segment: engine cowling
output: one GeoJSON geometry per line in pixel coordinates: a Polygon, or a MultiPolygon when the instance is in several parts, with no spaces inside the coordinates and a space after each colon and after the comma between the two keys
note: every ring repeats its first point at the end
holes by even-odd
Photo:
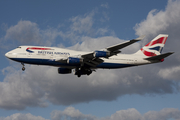
{"type": "Polygon", "coordinates": [[[95,51],[93,55],[95,55],[93,56],[97,58],[100,57],[105,57],[106,58],[110,56],[110,52],[104,51],[95,51]]]}
{"type": "Polygon", "coordinates": [[[68,74],[72,72],[72,70],[67,68],[58,68],[58,73],[61,74],[68,74]]]}
{"type": "Polygon", "coordinates": [[[83,62],[83,60],[84,59],[80,58],[69,57],[67,61],[68,64],[79,64],[83,62]]]}

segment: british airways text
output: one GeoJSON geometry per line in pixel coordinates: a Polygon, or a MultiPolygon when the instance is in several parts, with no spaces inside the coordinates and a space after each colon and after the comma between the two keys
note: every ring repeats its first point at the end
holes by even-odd
{"type": "Polygon", "coordinates": [[[64,52],[56,52],[44,51],[38,51],[38,54],[50,54],[63,55],[70,55],[70,53],[64,52]]]}

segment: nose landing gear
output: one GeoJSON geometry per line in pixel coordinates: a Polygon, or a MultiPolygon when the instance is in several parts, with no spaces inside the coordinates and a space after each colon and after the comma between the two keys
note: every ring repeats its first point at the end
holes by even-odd
{"type": "Polygon", "coordinates": [[[22,70],[23,72],[25,69],[24,65],[25,67],[24,63],[20,63],[23,65],[22,70]]]}

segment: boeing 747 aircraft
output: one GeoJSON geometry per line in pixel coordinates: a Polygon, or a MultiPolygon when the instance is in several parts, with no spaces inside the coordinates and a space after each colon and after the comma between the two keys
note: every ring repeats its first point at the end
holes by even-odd
{"type": "Polygon", "coordinates": [[[82,75],[90,75],[94,70],[99,68],[108,69],[122,68],[135,66],[148,64],[160,62],[163,62],[165,57],[169,56],[169,55],[173,54],[173,52],[169,52],[164,54],[161,54],[163,48],[167,39],[168,35],[164,34],[161,34],[156,37],[150,42],[134,54],[119,54],[122,52],[119,50],[130,45],[144,38],[144,36],[131,40],[112,46],[106,48],[101,50],[97,50],[92,52],[74,51],[74,50],[65,49],[54,47],[30,46],[20,46],[13,50],[6,53],[5,56],[10,59],[19,62],[23,65],[22,69],[23,71],[25,70],[24,63],[30,64],[41,65],[46,65],[59,67],[58,69],[58,73],[61,74],[67,74],[72,73],[72,69],[74,69],[74,74],[78,76],[79,77],[82,75]]]}

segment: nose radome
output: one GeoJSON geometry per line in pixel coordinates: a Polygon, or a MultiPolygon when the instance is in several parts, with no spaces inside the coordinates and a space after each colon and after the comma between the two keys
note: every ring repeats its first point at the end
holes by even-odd
{"type": "Polygon", "coordinates": [[[8,59],[9,57],[8,53],[9,55],[8,51],[5,55],[8,59]]]}
{"type": "Polygon", "coordinates": [[[5,56],[7,57],[8,52],[7,54],[6,52],[5,56]]]}

